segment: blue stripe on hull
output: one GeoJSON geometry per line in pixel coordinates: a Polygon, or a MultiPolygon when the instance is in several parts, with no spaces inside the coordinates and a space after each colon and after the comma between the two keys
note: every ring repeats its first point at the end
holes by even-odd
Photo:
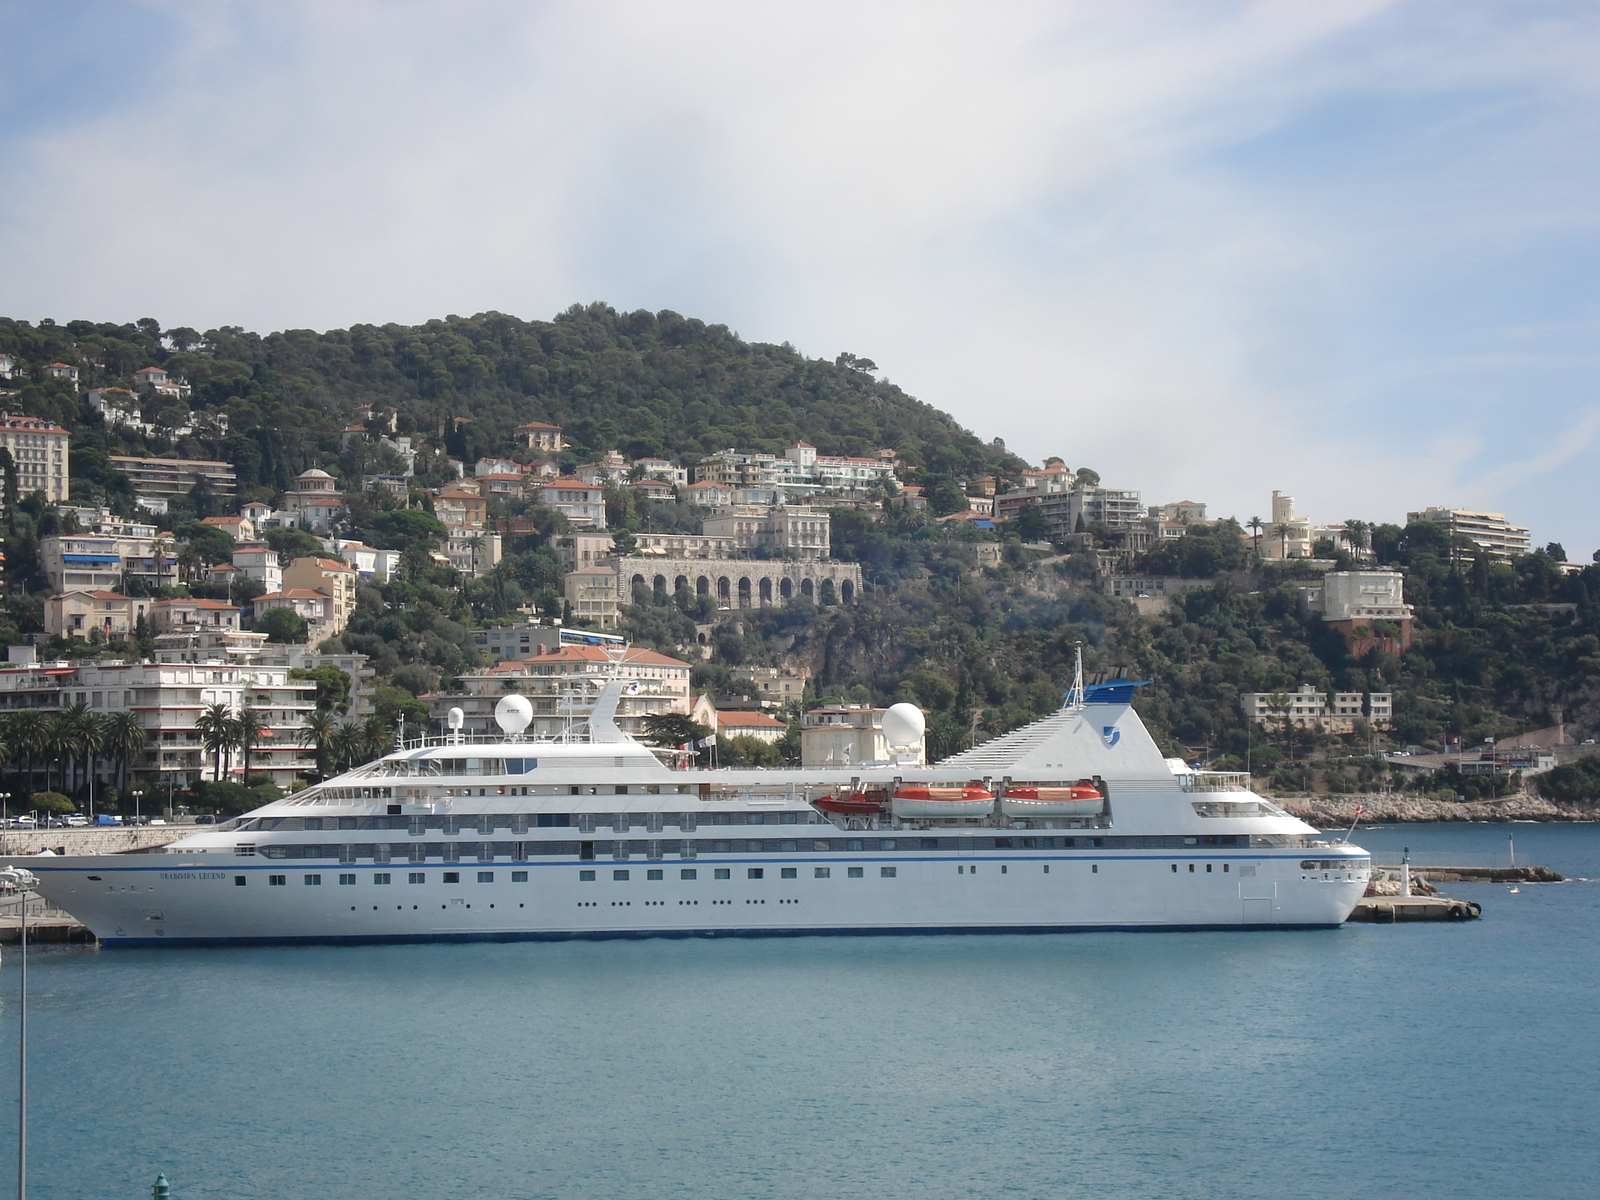
{"type": "Polygon", "coordinates": [[[525,931],[378,935],[339,935],[279,937],[161,938],[120,938],[101,941],[105,949],[213,946],[399,944],[640,939],[659,938],[748,938],[830,936],[939,936],[965,934],[1058,934],[1112,932],[1214,932],[1337,929],[1343,922],[1329,923],[1266,923],[1098,925],[1045,926],[923,927],[912,928],[878,927],[818,929],[758,929],[631,930],[534,932],[525,931]]]}

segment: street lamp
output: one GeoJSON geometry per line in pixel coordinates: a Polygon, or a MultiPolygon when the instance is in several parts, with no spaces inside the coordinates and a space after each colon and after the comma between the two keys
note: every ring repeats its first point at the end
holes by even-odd
{"type": "Polygon", "coordinates": [[[135,801],[135,817],[134,826],[140,825],[140,805],[144,792],[142,788],[137,788],[129,789],[135,801]]]}

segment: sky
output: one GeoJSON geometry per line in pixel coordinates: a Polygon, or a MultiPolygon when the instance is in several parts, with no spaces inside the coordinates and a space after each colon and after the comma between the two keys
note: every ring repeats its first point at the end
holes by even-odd
{"type": "Polygon", "coordinates": [[[545,319],[576,302],[677,311],[816,356],[867,355],[890,381],[1036,463],[1055,454],[1153,502],[1199,500],[1215,515],[1268,516],[1274,488],[1315,521],[1397,520],[1430,504],[1498,509],[1584,562],[1600,542],[1600,230],[1600,5],[1529,0],[1382,0],[813,3],[624,2],[270,3],[0,0],[0,313],[22,319],[158,320],[167,326],[325,329],[491,311],[545,319]]]}

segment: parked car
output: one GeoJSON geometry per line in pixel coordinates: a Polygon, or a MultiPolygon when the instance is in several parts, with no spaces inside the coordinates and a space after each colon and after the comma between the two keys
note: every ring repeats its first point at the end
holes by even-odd
{"type": "Polygon", "coordinates": [[[99,813],[94,820],[94,825],[99,826],[120,826],[123,820],[118,816],[113,814],[99,813]]]}
{"type": "Polygon", "coordinates": [[[16,818],[11,821],[11,826],[15,828],[33,828],[37,827],[37,820],[33,817],[28,815],[24,815],[16,818]]]}
{"type": "Polygon", "coordinates": [[[219,822],[219,818],[211,814],[203,814],[196,817],[195,824],[214,824],[219,822]]]}
{"type": "Polygon", "coordinates": [[[167,824],[166,820],[162,818],[148,818],[145,822],[146,824],[154,826],[163,826],[167,824]]]}
{"type": "Polygon", "coordinates": [[[87,817],[81,813],[74,813],[68,815],[65,819],[67,826],[75,828],[88,826],[90,823],[87,817]]]}

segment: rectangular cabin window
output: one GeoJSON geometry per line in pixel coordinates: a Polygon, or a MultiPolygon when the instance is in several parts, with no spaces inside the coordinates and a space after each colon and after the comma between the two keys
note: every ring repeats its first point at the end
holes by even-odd
{"type": "Polygon", "coordinates": [[[391,882],[391,875],[388,873],[377,873],[373,875],[373,881],[374,885],[389,885],[391,882]]]}
{"type": "Polygon", "coordinates": [[[731,869],[727,868],[716,868],[714,871],[714,878],[717,880],[727,880],[731,879],[731,869]]]}
{"type": "Polygon", "coordinates": [[[286,886],[286,875],[269,875],[268,880],[269,886],[286,886]]]}
{"type": "Polygon", "coordinates": [[[880,877],[885,878],[894,878],[897,874],[897,868],[893,866],[885,866],[880,868],[880,877]]]}
{"type": "Polygon", "coordinates": [[[442,881],[447,884],[460,883],[460,876],[459,872],[443,872],[442,881]]]}
{"type": "Polygon", "coordinates": [[[493,871],[480,871],[476,873],[476,878],[478,883],[493,883],[495,877],[493,871]]]}
{"type": "Polygon", "coordinates": [[[647,881],[659,881],[664,879],[664,872],[660,869],[647,869],[647,881]]]}
{"type": "Polygon", "coordinates": [[[797,878],[797,868],[782,868],[780,873],[782,879],[793,879],[797,878]]]}
{"type": "Polygon", "coordinates": [[[697,869],[693,868],[680,869],[680,880],[697,880],[697,869]]]}
{"type": "Polygon", "coordinates": [[[246,876],[234,876],[234,884],[237,886],[246,886],[246,876]]]}
{"type": "Polygon", "coordinates": [[[847,872],[848,878],[864,878],[864,868],[860,867],[848,867],[847,872]]]}
{"type": "Polygon", "coordinates": [[[308,874],[303,877],[303,884],[310,886],[320,886],[322,882],[321,874],[308,874]]]}
{"type": "Polygon", "coordinates": [[[614,881],[627,881],[630,877],[629,869],[617,869],[613,870],[612,877],[614,881]]]}
{"type": "Polygon", "coordinates": [[[580,842],[580,860],[585,861],[592,861],[595,857],[595,843],[591,841],[580,842]]]}
{"type": "Polygon", "coordinates": [[[422,872],[410,872],[408,875],[408,883],[413,885],[418,884],[424,884],[426,880],[426,875],[422,872]]]}
{"type": "Polygon", "coordinates": [[[353,886],[356,882],[356,876],[352,873],[341,873],[339,876],[339,884],[342,886],[353,886]]]}
{"type": "Polygon", "coordinates": [[[831,875],[831,867],[814,867],[813,878],[829,878],[831,875]]]}
{"type": "Polygon", "coordinates": [[[593,870],[580,870],[579,879],[582,882],[593,882],[596,878],[596,872],[593,870]]]}
{"type": "Polygon", "coordinates": [[[309,817],[303,819],[303,828],[306,830],[320,830],[324,827],[322,818],[313,818],[309,817]]]}
{"type": "Polygon", "coordinates": [[[528,872],[524,870],[520,871],[513,871],[511,875],[511,881],[514,883],[524,883],[528,882],[528,872]]]}
{"type": "Polygon", "coordinates": [[[747,878],[753,880],[758,880],[764,877],[764,868],[747,868],[747,878]]]}

